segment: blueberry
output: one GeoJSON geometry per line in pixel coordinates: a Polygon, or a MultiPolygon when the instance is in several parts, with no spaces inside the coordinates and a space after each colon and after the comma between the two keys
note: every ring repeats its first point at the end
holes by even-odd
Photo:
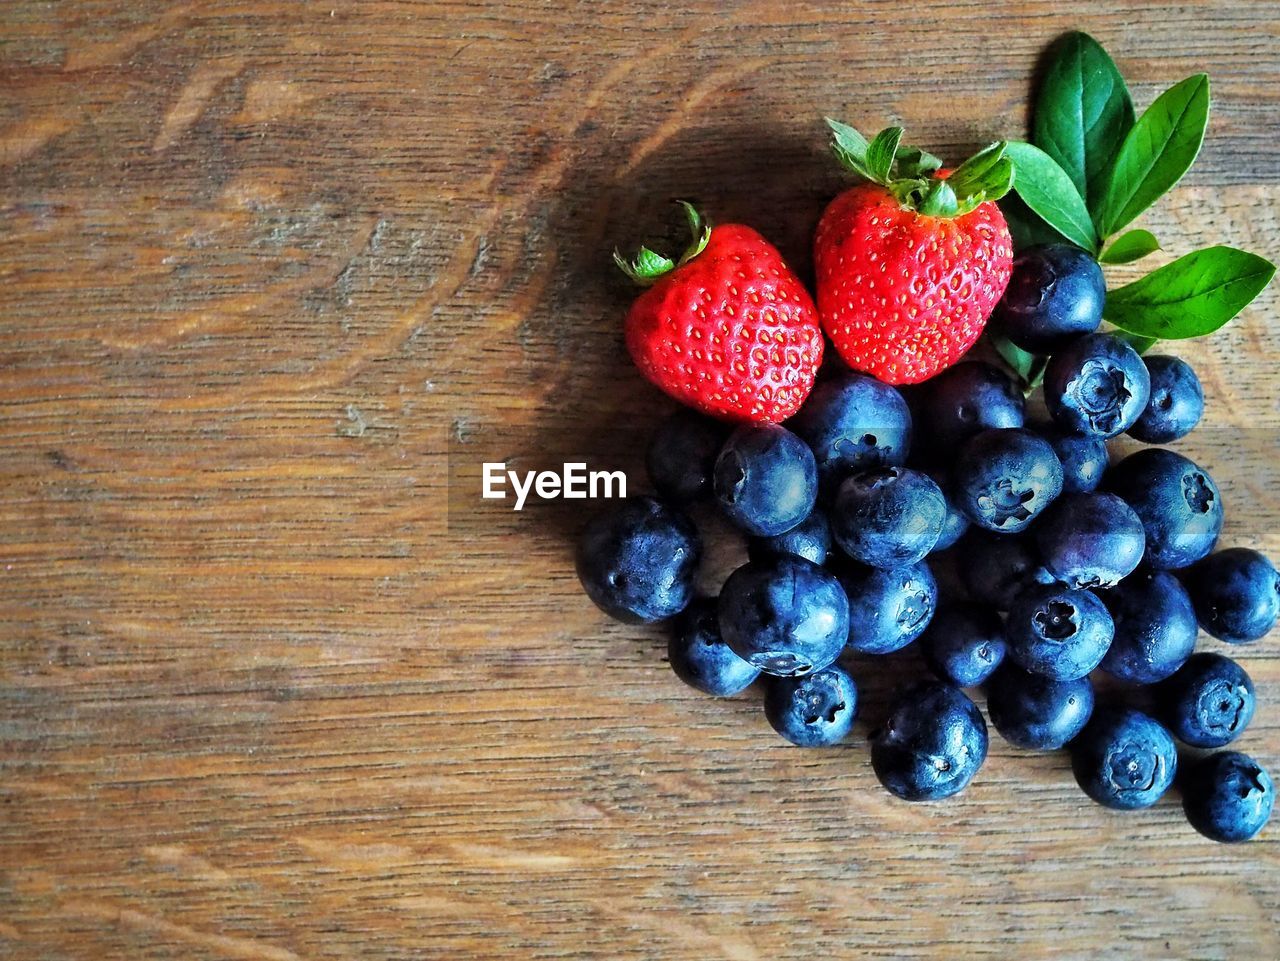
{"type": "Polygon", "coordinates": [[[921,638],[927,662],[935,675],[960,687],[971,687],[982,683],[997,669],[1005,657],[1006,647],[1003,624],[998,614],[990,608],[973,604],[947,606],[937,613],[921,638]]]}
{"type": "Polygon", "coordinates": [[[943,472],[931,472],[930,476],[943,492],[946,504],[946,514],[943,521],[942,529],[931,553],[944,550],[955,545],[970,527],[969,519],[959,507],[949,491],[949,481],[943,472]]]}
{"type": "Polygon", "coordinates": [[[1100,325],[1106,290],[1102,270],[1096,261],[1081,249],[1068,244],[1047,244],[1027,248],[1014,259],[1010,281],[994,312],[993,323],[1014,344],[1033,353],[1050,353],[1066,345],[1074,337],[1095,331],[1100,325]]]}
{"type": "Polygon", "coordinates": [[[836,665],[831,666],[803,677],[784,677],[770,678],[766,690],[764,706],[766,716],[773,729],[791,743],[803,747],[815,747],[835,744],[847,737],[857,714],[857,688],[847,671],[836,665]]]}
{"type": "Polygon", "coordinates": [[[1176,747],[1170,734],[1157,722],[1139,711],[1128,709],[1099,709],[1072,745],[1072,766],[1077,781],[1086,794],[1098,803],[1112,809],[1129,810],[1148,807],[1156,803],[1173,781],[1177,766],[1176,747]]]}
{"type": "Polygon", "coordinates": [[[921,433],[925,435],[935,458],[944,457],[970,436],[985,429],[1023,427],[1025,399],[1011,378],[998,368],[981,361],[966,361],[948,368],[926,383],[921,392],[919,411],[921,433]]]}
{"type": "Polygon", "coordinates": [[[1119,497],[1105,493],[1081,493],[1061,496],[1046,512],[1033,533],[1045,569],[1057,580],[1073,588],[1111,587],[1131,573],[1141,561],[1145,547],[1145,534],[1142,522],[1134,511],[1119,497]]]}
{"type": "Polygon", "coordinates": [[[938,593],[936,580],[926,563],[918,563],[891,570],[855,566],[840,576],[849,601],[849,622],[848,645],[850,649],[871,654],[885,654],[899,650],[916,640],[927,628],[936,608],[938,593]]]}
{"type": "Polygon", "coordinates": [[[874,468],[853,474],[841,484],[831,512],[832,532],[835,542],[851,557],[868,565],[885,568],[899,567],[922,560],[936,545],[946,518],[947,504],[942,491],[928,475],[907,468],[890,466],[874,468]]]}
{"type": "Polygon", "coordinates": [[[1246,729],[1253,716],[1256,702],[1254,685],[1247,672],[1235,661],[1215,653],[1198,653],[1191,656],[1182,667],[1156,690],[1160,718],[1180,740],[1194,748],[1219,748],[1231,743],[1246,729]]]}
{"type": "Polygon", "coordinates": [[[1087,677],[1070,680],[1057,680],[1026,672],[1007,662],[995,674],[987,685],[987,706],[992,723],[1006,740],[1018,747],[1037,750],[1057,750],[1075,738],[1085,726],[1093,711],[1095,700],[1093,686],[1087,677]]]}
{"type": "Polygon", "coordinates": [[[1173,574],[1144,569],[1126,578],[1112,589],[1100,592],[1100,596],[1111,614],[1114,625],[1113,641],[1100,667],[1121,681],[1133,684],[1150,684],[1163,680],[1179,669],[1193,652],[1198,632],[1194,611],[1187,593],[1173,574]]]}
{"type": "Polygon", "coordinates": [[[957,504],[974,523],[991,530],[1007,533],[1020,532],[1060,494],[1063,478],[1062,465],[1047,441],[1024,429],[993,429],[976,434],[961,447],[953,471],[952,494],[957,504]]]}
{"type": "Polygon", "coordinates": [[[986,725],[976,705],[961,691],[953,685],[923,681],[900,694],[882,728],[872,737],[872,766],[879,780],[891,794],[908,801],[933,801],[955,795],[967,786],[986,758],[988,741],[986,725]]]}
{"type": "Polygon", "coordinates": [[[660,423],[651,440],[646,455],[647,472],[654,487],[663,497],[676,502],[689,502],[711,494],[714,463],[730,429],[722,423],[682,407],[660,423]]]}
{"type": "Polygon", "coordinates": [[[801,439],[786,429],[776,425],[743,425],[730,434],[715,462],[713,486],[718,503],[729,519],[752,536],[774,536],[792,529],[808,517],[814,507],[817,491],[817,474],[813,454],[801,439]]]}
{"type": "Polygon", "coordinates": [[[781,554],[794,554],[818,564],[825,564],[831,545],[831,533],[827,517],[821,510],[815,509],[804,521],[786,532],[770,537],[752,537],[748,544],[749,555],[752,560],[760,560],[781,554]]]}
{"type": "Polygon", "coordinates": [[[1005,627],[1010,657],[1026,670],[1059,680],[1071,680],[1087,675],[1101,662],[1112,640],[1114,627],[1111,616],[1100,599],[1089,591],[1050,586],[1034,588],[1016,598],[1009,612],[1005,627]]]}
{"type": "Polygon", "coordinates": [[[1141,449],[1120,461],[1107,475],[1103,486],[1127,502],[1142,521],[1146,534],[1145,563],[1159,569],[1171,570],[1184,567],[1206,556],[1216,543],[1223,521],[1223,505],[1218,487],[1206,471],[1182,455],[1160,448],[1141,449]]]}
{"type": "Polygon", "coordinates": [[[1131,436],[1146,443],[1163,444],[1182,438],[1195,428],[1204,413],[1203,391],[1199,379],[1189,364],[1179,358],[1167,355],[1154,355],[1143,358],[1151,379],[1150,396],[1145,409],[1128,431],[1131,436]]]}
{"type": "Polygon", "coordinates": [[[615,619],[630,623],[655,622],[675,615],[686,607],[694,595],[694,579],[703,550],[695,526],[682,512],[649,496],[628,499],[588,523],[580,539],[576,556],[576,571],[587,595],[600,608],[615,619]]]}
{"type": "Polygon", "coordinates": [[[759,670],[733,652],[724,641],[720,633],[717,616],[717,603],[715,599],[701,598],[693,601],[677,620],[668,643],[668,654],[671,667],[679,678],[696,689],[713,696],[724,697],[735,695],[750,686],[760,674],[759,670]]]}
{"type": "Polygon", "coordinates": [[[910,445],[912,420],[906,401],[896,389],[868,376],[851,372],[840,372],[818,383],[799,412],[788,422],[788,426],[807,442],[815,456],[824,495],[832,496],[842,480],[854,471],[874,466],[904,464],[910,445]]]}
{"type": "Polygon", "coordinates": [[[1025,536],[996,534],[983,530],[972,530],[963,540],[957,550],[963,562],[958,566],[961,578],[972,599],[1006,612],[1017,596],[1035,586],[1054,585],[1055,580],[1042,565],[1029,535],[1025,536]]]}
{"type": "Polygon", "coordinates": [[[1266,635],[1275,625],[1280,614],[1280,574],[1264,555],[1246,548],[1231,548],[1210,555],[1185,572],[1185,581],[1201,627],[1209,634],[1228,643],[1241,644],[1252,642],[1266,635]]]}
{"type": "Polygon", "coordinates": [[[1044,385],[1045,400],[1054,421],[1066,430],[1087,435],[1108,438],[1127,430],[1137,419],[1147,405],[1150,388],[1150,376],[1140,356],[1128,343],[1110,334],[1091,334],[1075,340],[1052,356],[1045,372],[1044,385]]]}
{"type": "Polygon", "coordinates": [[[1198,832],[1215,841],[1230,843],[1247,841],[1257,835],[1269,821],[1275,803],[1275,786],[1267,772],[1249,755],[1233,751],[1225,751],[1212,754],[1195,763],[1183,779],[1183,805],[1188,821],[1198,832]]]}
{"type": "Polygon", "coordinates": [[[841,652],[849,632],[849,603],[837,578],[818,565],[794,555],[783,555],[763,561],[752,561],[733,572],[723,586],[718,605],[718,618],[722,636],[736,654],[767,673],[783,676],[798,676],[818,671],[832,663],[841,652]]]}
{"type": "Polygon", "coordinates": [[[1055,425],[1037,425],[1034,429],[1049,443],[1058,457],[1063,469],[1063,493],[1082,493],[1095,491],[1102,482],[1109,463],[1109,454],[1105,440],[1065,431],[1055,425]]]}

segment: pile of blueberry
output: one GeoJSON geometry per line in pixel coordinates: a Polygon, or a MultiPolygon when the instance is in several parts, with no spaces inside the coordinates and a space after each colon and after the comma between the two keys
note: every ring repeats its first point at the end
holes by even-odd
{"type": "Polygon", "coordinates": [[[845,651],[885,655],[919,640],[933,675],[901,692],[870,743],[873,770],[890,793],[908,800],[936,800],[961,792],[985,761],[989,737],[981,711],[962,689],[984,685],[990,722],[1013,745],[1042,751],[1070,747],[1075,778],[1091,799],[1115,809],[1153,805],[1178,778],[1188,820],[1216,841],[1243,841],[1260,832],[1274,806],[1274,783],[1253,757],[1232,750],[1180,758],[1174,738],[1193,749],[1221,749],[1245,731],[1255,706],[1254,686],[1242,666],[1218,653],[1193,653],[1199,628],[1231,645],[1257,641],[1274,626],[1280,613],[1280,574],[1267,558],[1248,548],[1215,549],[1223,519],[1222,494],[1206,470],[1173,450],[1148,446],[1110,465],[1106,440],[1125,432],[1144,443],[1163,444],[1185,436],[1202,417],[1203,393],[1193,369],[1173,356],[1140,356],[1126,340],[1098,331],[1105,290],[1099,265],[1074,247],[1050,245],[1023,252],[991,324],[1019,348],[1048,356],[1043,392],[1047,417],[1028,416],[1025,395],[1003,370],[979,360],[959,363],[907,395],[848,369],[826,369],[805,405],[786,425],[728,426],[683,409],[660,425],[648,451],[647,470],[659,497],[633,498],[588,524],[578,548],[577,571],[588,596],[609,615],[630,623],[674,619],[668,659],[679,678],[713,696],[733,696],[764,676],[766,718],[782,737],[804,747],[831,745],[848,736],[859,707],[856,680],[837,662],[845,651]],[[749,562],[729,575],[717,598],[695,597],[694,581],[702,553],[698,530],[679,505],[709,496],[748,539],[749,562]],[[967,596],[942,598],[930,562],[949,550],[967,596]],[[1094,670],[1114,677],[1126,703],[1095,707],[1094,670]]]}

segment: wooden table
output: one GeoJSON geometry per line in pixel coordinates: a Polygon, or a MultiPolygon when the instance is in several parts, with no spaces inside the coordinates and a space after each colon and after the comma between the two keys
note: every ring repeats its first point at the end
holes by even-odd
{"type": "MultiPolygon", "coordinates": [[[[1066,28],[1088,28],[1115,54],[1144,107],[1160,88],[1201,69],[1213,75],[1215,107],[1207,145],[1193,174],[1145,220],[1174,254],[1217,241],[1280,255],[1280,4],[1259,2],[1016,4],[722,4],[306,2],[10,2],[0,10],[0,364],[0,957],[17,961],[92,959],[836,958],[1280,958],[1280,826],[1246,847],[1213,846],[1187,828],[1175,798],[1132,817],[1103,812],[1077,791],[1064,756],[1023,754],[1000,741],[971,789],[951,803],[911,807],[888,798],[869,771],[865,725],[844,749],[801,752],[773,736],[751,695],[719,703],[683,688],[664,667],[661,630],[612,625],[580,595],[570,557],[582,504],[509,509],[479,502],[473,474],[483,454],[528,467],[582,452],[596,465],[638,470],[644,431],[668,405],[632,371],[618,336],[627,295],[606,254],[662,232],[671,196],[694,197],[718,220],[749,219],[807,271],[807,241],[820,208],[845,181],[827,158],[820,115],[908,126],[911,138],[952,159],[995,137],[1021,135],[1032,66],[1043,45],[1066,28]]],[[[1276,287],[1222,334],[1177,350],[1198,365],[1210,398],[1207,427],[1181,446],[1216,473],[1230,498],[1226,539],[1280,554],[1276,287]]],[[[1280,772],[1280,637],[1237,652],[1259,685],[1260,714],[1240,745],[1280,772]]],[[[915,660],[858,663],[869,719],[915,660]]],[[[740,557],[721,543],[716,571],[740,557]]]]}

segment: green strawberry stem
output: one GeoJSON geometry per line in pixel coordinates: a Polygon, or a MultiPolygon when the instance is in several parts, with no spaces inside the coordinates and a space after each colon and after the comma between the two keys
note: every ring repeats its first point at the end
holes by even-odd
{"type": "Polygon", "coordinates": [[[693,205],[683,200],[677,202],[684,210],[691,234],[691,242],[676,262],[643,245],[630,262],[615,249],[613,256],[615,264],[633,281],[642,286],[650,286],[667,273],[687,263],[703,251],[710,239],[711,227],[693,205]]]}
{"type": "Polygon", "coordinates": [[[833,133],[833,151],[844,166],[863,177],[888,189],[903,207],[931,217],[951,218],[967,214],[983,203],[1003,197],[1013,185],[1014,173],[1012,162],[1005,156],[1006,142],[996,142],[980,151],[948,175],[936,173],[942,165],[938,158],[920,149],[901,144],[902,128],[892,127],[882,131],[869,143],[855,128],[827,117],[826,121],[833,133]]]}

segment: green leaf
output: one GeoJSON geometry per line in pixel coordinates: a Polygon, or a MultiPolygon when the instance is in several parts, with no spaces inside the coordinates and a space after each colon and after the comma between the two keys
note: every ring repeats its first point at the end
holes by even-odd
{"type": "Polygon", "coordinates": [[[698,256],[706,247],[710,239],[712,227],[692,204],[683,200],[677,200],[685,215],[691,236],[691,241],[677,262],[644,246],[640,247],[633,260],[629,261],[615,249],[613,259],[616,265],[634,282],[642,286],[651,286],[661,277],[698,256]]]}
{"type": "Polygon", "coordinates": [[[975,154],[967,160],[951,174],[948,181],[957,195],[966,194],[970,185],[981,184],[999,165],[1004,156],[1007,145],[1005,142],[996,142],[975,154]]]}
{"type": "Polygon", "coordinates": [[[867,147],[866,164],[872,175],[872,179],[879,183],[887,183],[892,175],[896,155],[904,130],[900,127],[890,127],[880,132],[867,147]]]}
{"type": "Polygon", "coordinates": [[[971,212],[984,202],[997,200],[1006,195],[1012,188],[1014,177],[1014,167],[1008,159],[1002,159],[999,165],[986,177],[985,181],[960,198],[958,213],[962,215],[971,212]]]}
{"type": "Polygon", "coordinates": [[[917,210],[921,201],[930,186],[931,181],[923,179],[911,179],[909,180],[894,180],[888,184],[887,188],[901,206],[917,210]]]}
{"type": "Polygon", "coordinates": [[[1106,183],[1105,175],[1117,150],[1134,123],[1134,107],[1124,80],[1112,59],[1092,36],[1074,31],[1064,36],[1050,48],[1048,63],[1034,108],[1033,141],[1058,163],[1071,180],[1091,211],[1096,211],[1106,183]]]}
{"type": "Polygon", "coordinates": [[[1217,246],[1194,252],[1152,272],[1135,282],[1107,293],[1103,317],[1119,328],[1138,336],[1163,339],[1185,339],[1211,333],[1233,318],[1265,288],[1275,273],[1275,266],[1257,255],[1225,246],[1217,246]]]}
{"type": "Polygon", "coordinates": [[[1026,351],[1014,344],[1007,337],[993,330],[988,330],[987,336],[996,351],[1020,380],[1024,393],[1030,393],[1041,382],[1049,359],[1026,351]]]}
{"type": "Polygon", "coordinates": [[[1009,142],[1005,155],[1012,161],[1014,168],[1013,188],[1029,208],[1070,241],[1096,255],[1098,248],[1098,240],[1084,202],[1072,181],[1053,158],[1037,147],[1024,142],[1009,142]]]}
{"type": "Polygon", "coordinates": [[[1149,230],[1133,229],[1115,239],[1106,247],[1098,258],[1101,263],[1116,265],[1132,263],[1161,248],[1157,239],[1149,230]]]}
{"type": "Polygon", "coordinates": [[[828,117],[824,119],[832,131],[836,143],[860,156],[865,158],[869,144],[856,128],[828,117]]]}
{"type": "Polygon", "coordinates": [[[1182,81],[1162,94],[1138,120],[1123,141],[1108,172],[1105,190],[1096,210],[1097,225],[1102,236],[1109,236],[1129,223],[1175,184],[1192,164],[1202,144],[1208,119],[1210,97],[1208,76],[1199,74],[1182,81]]]}
{"type": "Polygon", "coordinates": [[[1004,196],[1013,185],[1014,169],[1011,161],[1004,156],[1007,144],[1003,142],[997,142],[980,151],[955,170],[947,181],[959,200],[959,214],[967,213],[988,200],[996,200],[1004,196]]]}
{"type": "Polygon", "coordinates": [[[701,214],[693,204],[684,200],[677,200],[676,203],[681,207],[685,214],[690,231],[692,237],[696,238],[703,234],[707,227],[701,214]]]}
{"type": "Polygon", "coordinates": [[[641,247],[632,262],[628,262],[618,251],[614,250],[613,257],[615,263],[632,281],[643,286],[652,285],[658,278],[674,269],[676,265],[672,260],[645,247],[641,247]]]}
{"type": "Polygon", "coordinates": [[[1003,335],[992,331],[988,335],[994,348],[1001,357],[1024,383],[1028,380],[1036,361],[1036,355],[1026,351],[1014,344],[1003,335]]]}
{"type": "Polygon", "coordinates": [[[869,145],[865,138],[853,127],[830,118],[824,118],[833,133],[832,149],[842,164],[854,172],[867,179],[874,179],[867,162],[867,156],[869,145]]]}
{"type": "Polygon", "coordinates": [[[711,234],[711,227],[692,204],[683,200],[676,201],[684,209],[691,236],[691,242],[682,255],[678,263],[680,265],[687,263],[702,252],[709,242],[711,234]]]}
{"type": "Polygon", "coordinates": [[[1029,376],[1025,379],[1024,394],[1029,396],[1034,390],[1042,384],[1050,360],[1050,356],[1038,356],[1029,376]]]}
{"type": "Polygon", "coordinates": [[[897,177],[908,179],[917,179],[928,175],[941,167],[942,163],[939,158],[919,148],[904,145],[900,145],[897,154],[897,177]]]}
{"type": "Polygon", "coordinates": [[[954,192],[945,180],[933,180],[929,184],[927,189],[916,208],[921,215],[946,218],[956,216],[960,210],[957,198],[954,192]]]}

